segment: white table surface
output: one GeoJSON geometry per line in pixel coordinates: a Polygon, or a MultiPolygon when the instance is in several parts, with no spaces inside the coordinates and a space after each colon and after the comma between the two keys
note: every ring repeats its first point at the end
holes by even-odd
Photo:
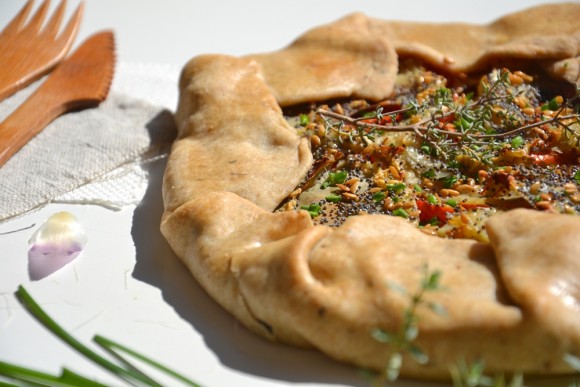
{"type": "MultiPolygon", "coordinates": [[[[356,369],[337,364],[318,353],[269,343],[248,332],[211,300],[195,282],[171,251],[159,232],[159,222],[162,211],[160,188],[164,165],[162,160],[151,167],[148,187],[141,204],[114,211],[97,206],[52,204],[38,211],[0,224],[0,361],[8,361],[56,373],[64,366],[112,385],[119,385],[118,381],[86,360],[48,333],[22,309],[12,294],[20,284],[24,285],[51,315],[83,342],[90,344],[91,337],[97,333],[121,342],[161,361],[207,386],[314,386],[369,385],[356,369]],[[60,210],[67,210],[78,217],[87,232],[89,241],[85,251],[74,262],[40,281],[30,281],[27,268],[28,238],[43,219],[60,210]]],[[[288,1],[102,0],[86,0],[84,18],[76,43],[101,29],[113,29],[116,35],[118,63],[167,66],[169,81],[175,83],[175,93],[153,101],[173,110],[177,96],[177,77],[179,69],[189,58],[202,53],[222,53],[235,55],[276,50],[286,45],[307,29],[336,19],[354,11],[386,19],[445,21],[489,22],[498,16],[540,2],[493,0],[466,2],[443,0],[408,0],[400,2],[336,0],[330,1],[288,1]]],[[[0,29],[21,8],[25,0],[0,0],[0,29]]],[[[69,0],[67,14],[71,13],[78,0],[69,0]]],[[[400,386],[417,386],[415,382],[398,382],[400,386]]]]}

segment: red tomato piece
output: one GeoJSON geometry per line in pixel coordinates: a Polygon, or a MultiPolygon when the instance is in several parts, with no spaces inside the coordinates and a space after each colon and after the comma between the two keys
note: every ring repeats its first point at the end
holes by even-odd
{"type": "Polygon", "coordinates": [[[419,219],[421,223],[426,223],[430,221],[436,217],[440,224],[445,224],[447,221],[447,213],[454,213],[454,208],[448,205],[444,204],[432,204],[424,200],[420,199],[416,200],[417,206],[420,211],[419,219]]]}

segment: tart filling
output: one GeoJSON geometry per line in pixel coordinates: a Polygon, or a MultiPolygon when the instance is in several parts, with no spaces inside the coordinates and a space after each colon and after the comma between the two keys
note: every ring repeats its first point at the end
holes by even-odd
{"type": "Polygon", "coordinates": [[[482,77],[472,87],[444,77],[414,64],[399,72],[394,97],[375,103],[360,99],[330,104],[314,104],[302,113],[287,116],[288,122],[296,128],[298,134],[309,139],[315,160],[308,174],[281,206],[281,210],[308,210],[316,224],[339,226],[351,215],[384,214],[405,218],[425,232],[445,237],[474,239],[488,242],[485,225],[490,216],[516,208],[526,208],[566,214],[577,214],[580,210],[580,166],[580,121],[577,113],[580,106],[577,96],[565,99],[560,94],[545,100],[532,76],[522,72],[497,69],[482,77]]]}

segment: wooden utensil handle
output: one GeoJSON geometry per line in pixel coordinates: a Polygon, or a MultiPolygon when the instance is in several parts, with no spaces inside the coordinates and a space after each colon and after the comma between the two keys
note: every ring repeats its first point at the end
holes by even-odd
{"type": "Polygon", "coordinates": [[[63,114],[65,109],[47,98],[35,93],[21,105],[8,117],[0,125],[0,167],[2,167],[9,159],[59,115],[63,114]]]}

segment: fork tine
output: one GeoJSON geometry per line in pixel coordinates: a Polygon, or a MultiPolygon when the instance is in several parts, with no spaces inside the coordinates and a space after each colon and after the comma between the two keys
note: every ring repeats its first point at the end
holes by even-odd
{"type": "Polygon", "coordinates": [[[5,35],[13,34],[19,31],[26,20],[34,4],[34,0],[29,0],[25,5],[11,21],[5,27],[0,34],[0,36],[5,35]]]}
{"type": "Polygon", "coordinates": [[[39,32],[41,28],[45,18],[48,8],[50,4],[50,0],[45,0],[39,7],[35,14],[32,17],[30,21],[26,26],[27,30],[37,33],[39,32]]]}
{"type": "Polygon", "coordinates": [[[54,38],[58,33],[63,16],[66,6],[66,0],[62,0],[45,26],[41,34],[48,36],[50,38],[54,38]]]}
{"type": "Polygon", "coordinates": [[[56,40],[55,43],[63,47],[68,48],[72,43],[77,34],[80,23],[84,9],[84,3],[82,0],[78,5],[76,9],[62,32],[56,40]]]}
{"type": "Polygon", "coordinates": [[[28,23],[25,20],[33,4],[33,0],[28,0],[27,5],[22,9],[14,20],[10,22],[10,29],[6,32],[0,32],[0,68],[2,72],[0,79],[0,100],[27,86],[32,82],[53,69],[68,52],[77,34],[84,7],[82,0],[66,25],[62,33],[58,34],[66,5],[66,0],[62,0],[49,20],[46,28],[41,27],[50,5],[50,0],[44,0],[28,23]]]}

